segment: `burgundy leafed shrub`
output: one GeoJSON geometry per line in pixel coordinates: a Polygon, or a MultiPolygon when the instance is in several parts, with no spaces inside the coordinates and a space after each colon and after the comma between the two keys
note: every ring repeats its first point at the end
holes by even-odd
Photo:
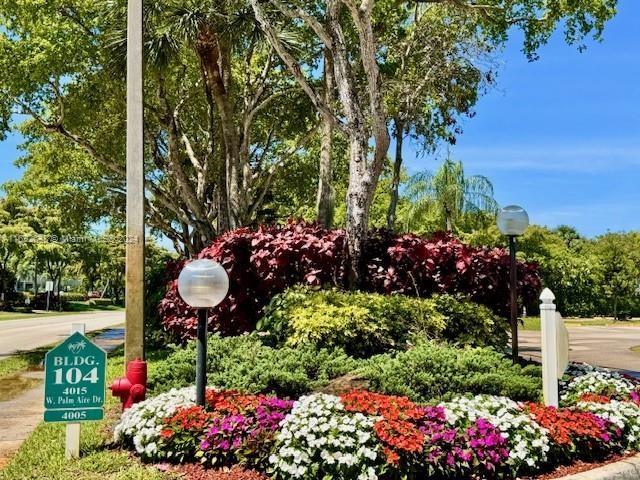
{"type": "MultiPolygon", "coordinates": [[[[341,230],[327,230],[313,224],[292,221],[284,226],[261,227],[256,230],[243,228],[222,235],[200,253],[198,258],[210,258],[220,262],[230,275],[230,290],[227,299],[212,311],[209,321],[210,329],[229,335],[252,330],[264,307],[274,295],[297,283],[315,286],[327,285],[346,287],[348,263],[345,232],[341,230]]],[[[426,297],[436,293],[461,293],[503,315],[508,310],[509,254],[504,249],[486,249],[467,246],[449,234],[438,234],[430,238],[423,238],[412,234],[395,235],[385,231],[373,231],[370,236],[365,254],[366,271],[362,290],[382,293],[396,293],[426,297]]],[[[176,281],[172,280],[159,308],[165,328],[179,340],[183,341],[195,335],[197,320],[194,311],[181,300],[178,294],[176,281]]],[[[526,304],[532,302],[541,287],[536,265],[519,263],[519,287],[526,304]]],[[[179,273],[180,265],[172,265],[172,276],[176,280],[179,273]]]]}

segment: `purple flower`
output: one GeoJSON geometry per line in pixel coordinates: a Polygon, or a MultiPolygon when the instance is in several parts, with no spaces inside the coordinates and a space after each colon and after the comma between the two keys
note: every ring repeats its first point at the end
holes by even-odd
{"type": "Polygon", "coordinates": [[[215,458],[228,464],[237,462],[240,456],[245,457],[255,455],[259,456],[269,452],[269,448],[282,421],[293,406],[293,402],[272,397],[263,397],[255,407],[244,410],[242,414],[232,414],[215,418],[200,444],[201,451],[209,458],[215,458]]]}

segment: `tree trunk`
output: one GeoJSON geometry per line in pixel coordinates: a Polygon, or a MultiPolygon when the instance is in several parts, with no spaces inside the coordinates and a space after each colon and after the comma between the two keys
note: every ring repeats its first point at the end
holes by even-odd
{"type": "Polygon", "coordinates": [[[61,274],[60,272],[56,278],[55,282],[57,282],[57,286],[55,287],[57,291],[57,294],[59,311],[62,311],[63,309],[61,291],[61,287],[62,273],[61,274]]]}
{"type": "Polygon", "coordinates": [[[232,216],[230,210],[230,206],[228,194],[227,167],[226,154],[218,165],[218,185],[219,185],[217,198],[218,222],[217,228],[219,235],[232,229],[232,216]]]}
{"type": "Polygon", "coordinates": [[[394,121],[395,127],[394,135],[396,143],[395,156],[392,180],[390,196],[390,201],[387,216],[387,227],[390,231],[395,229],[396,213],[399,196],[399,189],[401,169],[403,160],[402,153],[404,134],[404,125],[397,119],[394,121]]]}
{"type": "Polygon", "coordinates": [[[372,187],[367,170],[368,139],[366,134],[350,137],[350,156],[349,181],[347,195],[347,206],[346,229],[351,266],[348,281],[349,288],[357,288],[361,286],[363,281],[364,265],[363,255],[367,239],[369,212],[372,195],[372,187]]]}
{"type": "MultiPolygon", "coordinates": [[[[244,203],[241,199],[242,192],[240,188],[241,171],[240,150],[240,136],[234,117],[234,113],[227,86],[229,79],[225,79],[225,75],[230,75],[230,72],[222,72],[222,65],[228,63],[222,56],[223,51],[219,44],[220,40],[217,33],[205,28],[198,37],[197,50],[203,69],[207,86],[214,99],[219,115],[225,154],[225,174],[224,185],[221,181],[220,188],[228,190],[219,198],[222,206],[226,203],[229,211],[227,231],[236,227],[236,220],[241,213],[244,203]]],[[[227,222],[224,218],[223,223],[227,222]]]]}
{"type": "MultiPolygon", "coordinates": [[[[335,203],[335,192],[333,186],[332,156],[333,125],[331,120],[325,116],[321,115],[322,126],[321,131],[321,145],[319,169],[319,176],[316,207],[317,209],[317,219],[319,224],[326,228],[331,228],[333,221],[335,203]]],[[[334,87],[335,83],[334,79],[333,66],[330,52],[325,48],[324,75],[324,95],[326,104],[330,104],[332,100],[334,87]]]]}
{"type": "MultiPolygon", "coordinates": [[[[215,169],[217,173],[217,181],[218,189],[216,193],[217,223],[217,233],[221,234],[231,230],[231,226],[232,222],[228,195],[227,166],[227,152],[223,151],[223,153],[215,164],[215,169]]],[[[214,142],[218,132],[215,123],[215,117],[216,105],[210,83],[205,81],[204,89],[209,109],[209,133],[210,137],[208,150],[211,156],[215,154],[214,142]]],[[[208,78],[207,68],[201,62],[202,75],[205,79],[208,78]]],[[[202,55],[200,60],[203,61],[202,55]]]]}

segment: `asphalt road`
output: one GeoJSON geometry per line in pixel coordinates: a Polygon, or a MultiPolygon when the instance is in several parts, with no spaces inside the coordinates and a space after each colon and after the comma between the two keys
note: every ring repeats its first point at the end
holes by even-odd
{"type": "Polygon", "coordinates": [[[68,336],[72,323],[84,323],[87,332],[99,330],[116,325],[123,324],[125,320],[125,311],[104,311],[55,316],[47,316],[43,314],[41,317],[17,320],[6,320],[0,321],[0,359],[19,351],[29,350],[56,343],[68,336]]]}
{"type": "MultiPolygon", "coordinates": [[[[570,343],[570,360],[589,363],[604,367],[629,371],[636,374],[640,374],[640,355],[631,351],[632,347],[640,346],[640,327],[627,327],[581,326],[579,327],[568,327],[570,343]]],[[[540,331],[520,331],[519,336],[521,355],[540,360],[540,331]]]]}

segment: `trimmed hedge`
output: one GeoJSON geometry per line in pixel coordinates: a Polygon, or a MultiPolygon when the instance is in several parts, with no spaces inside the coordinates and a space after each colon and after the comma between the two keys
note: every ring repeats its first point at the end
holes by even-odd
{"type": "Polygon", "coordinates": [[[89,306],[112,306],[115,304],[114,303],[113,299],[109,298],[95,298],[88,301],[89,306]]]}
{"type": "Polygon", "coordinates": [[[422,342],[409,350],[392,355],[386,354],[373,357],[356,373],[368,381],[370,390],[388,394],[406,396],[417,402],[427,402],[433,400],[448,400],[458,394],[486,394],[507,396],[515,400],[538,401],[541,394],[541,371],[539,367],[532,365],[524,367],[517,365],[503,355],[489,348],[457,348],[432,342],[422,342]]]}
{"type": "Polygon", "coordinates": [[[88,297],[86,293],[76,292],[61,292],[63,298],[68,301],[71,302],[81,302],[86,301],[88,297]]]}
{"type": "Polygon", "coordinates": [[[464,299],[446,295],[437,295],[429,299],[423,299],[401,295],[385,295],[357,292],[343,292],[333,289],[316,291],[303,287],[295,287],[275,296],[265,310],[265,314],[258,324],[258,329],[268,332],[274,344],[291,346],[312,345],[317,348],[342,348],[351,356],[366,357],[398,347],[406,347],[416,339],[443,339],[464,345],[505,347],[507,340],[507,323],[487,308],[464,299]]]}

